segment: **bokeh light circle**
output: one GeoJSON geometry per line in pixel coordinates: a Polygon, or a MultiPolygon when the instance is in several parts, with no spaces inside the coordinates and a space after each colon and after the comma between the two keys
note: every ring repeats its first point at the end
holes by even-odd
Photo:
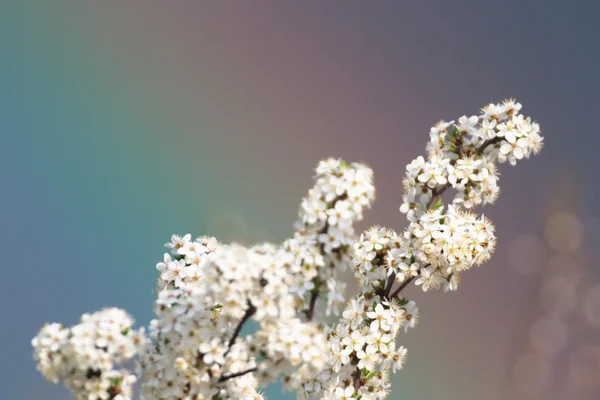
{"type": "Polygon", "coordinates": [[[569,255],[563,253],[559,253],[550,257],[547,264],[552,273],[563,276],[567,278],[573,283],[577,282],[581,276],[583,272],[583,267],[569,255]]]}
{"type": "Polygon", "coordinates": [[[541,394],[548,385],[549,385],[551,376],[551,365],[543,355],[535,353],[531,353],[521,355],[514,365],[514,381],[516,389],[523,393],[533,396],[541,394]]]}
{"type": "Polygon", "coordinates": [[[552,275],[545,280],[542,285],[540,291],[540,305],[543,310],[549,314],[555,316],[563,316],[573,311],[577,303],[577,298],[576,285],[567,277],[560,275],[552,275]]]}
{"type": "Polygon", "coordinates": [[[597,284],[589,288],[584,297],[582,307],[582,311],[585,318],[588,323],[596,327],[600,327],[600,285],[597,284]]]}
{"type": "Polygon", "coordinates": [[[566,325],[562,321],[555,317],[541,317],[532,324],[530,331],[530,337],[532,348],[538,352],[548,356],[553,356],[563,349],[567,343],[568,329],[566,325]]]}
{"type": "Polygon", "coordinates": [[[529,275],[536,274],[547,261],[546,252],[544,246],[540,239],[534,235],[530,234],[520,234],[514,239],[509,248],[508,255],[509,263],[514,270],[524,275],[529,275]]]}
{"type": "Polygon", "coordinates": [[[575,214],[568,212],[561,212],[556,214],[555,214],[548,219],[545,229],[545,236],[549,246],[554,250],[558,252],[574,252],[580,249],[584,238],[584,228],[582,222],[575,214]]]}
{"type": "Polygon", "coordinates": [[[592,390],[597,391],[600,387],[600,346],[594,345],[587,345],[579,347],[571,355],[569,366],[569,371],[567,377],[567,382],[569,386],[582,390],[592,390]]]}

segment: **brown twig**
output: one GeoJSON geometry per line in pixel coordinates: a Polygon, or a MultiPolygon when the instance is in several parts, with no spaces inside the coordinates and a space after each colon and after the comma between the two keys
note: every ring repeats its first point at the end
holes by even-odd
{"type": "Polygon", "coordinates": [[[486,148],[490,145],[493,145],[500,142],[505,138],[496,136],[496,137],[486,140],[477,151],[476,154],[481,155],[486,148]]]}
{"type": "Polygon", "coordinates": [[[443,193],[452,185],[448,182],[442,186],[439,190],[437,188],[432,191],[432,198],[428,204],[427,207],[428,211],[434,205],[439,197],[443,195],[443,193]]]}
{"type": "Polygon", "coordinates": [[[355,371],[353,385],[355,389],[355,392],[358,392],[360,381],[360,380],[362,376],[362,372],[358,365],[355,371]]]}
{"type": "MultiPolygon", "coordinates": [[[[439,197],[443,195],[443,193],[452,185],[448,182],[438,189],[437,188],[432,191],[432,198],[428,204],[427,207],[428,210],[434,205],[439,197]]],[[[481,155],[488,146],[501,142],[505,138],[496,136],[494,138],[486,140],[480,147],[476,152],[476,154],[481,155]]]]}
{"type": "Polygon", "coordinates": [[[319,291],[320,283],[317,285],[315,285],[315,287],[311,292],[311,296],[309,306],[305,313],[308,321],[311,321],[314,316],[315,307],[316,305],[317,299],[319,295],[319,291]]]}
{"type": "Polygon", "coordinates": [[[224,375],[219,378],[219,382],[223,382],[227,380],[242,376],[247,374],[253,372],[257,371],[257,367],[256,367],[243,371],[239,372],[228,375],[224,375]]]}
{"type": "Polygon", "coordinates": [[[414,280],[414,277],[410,277],[404,281],[403,282],[390,296],[390,298],[393,298],[397,296],[408,284],[414,280]]]}
{"type": "Polygon", "coordinates": [[[243,326],[251,316],[255,314],[257,310],[251,303],[248,303],[248,307],[244,315],[238,324],[229,342],[227,351],[224,354],[224,358],[228,354],[236,340],[243,326]]]}
{"type": "Polygon", "coordinates": [[[389,298],[389,294],[392,288],[395,278],[396,275],[395,272],[392,272],[392,273],[389,277],[385,287],[383,297],[389,298]]]}

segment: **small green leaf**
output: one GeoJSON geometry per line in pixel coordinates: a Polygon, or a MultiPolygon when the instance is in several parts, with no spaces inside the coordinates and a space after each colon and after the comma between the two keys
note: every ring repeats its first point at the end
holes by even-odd
{"type": "Polygon", "coordinates": [[[125,336],[128,335],[128,334],[130,330],[129,328],[124,328],[126,329],[121,330],[121,334],[125,336]]]}
{"type": "Polygon", "coordinates": [[[455,125],[453,125],[452,129],[452,133],[450,134],[452,137],[456,137],[460,135],[461,133],[457,126],[455,125]]]}
{"type": "Polygon", "coordinates": [[[374,372],[371,372],[366,375],[366,379],[368,380],[374,377],[377,373],[377,371],[372,371],[374,372]]]}
{"type": "Polygon", "coordinates": [[[111,384],[112,387],[118,387],[120,385],[122,377],[110,377],[109,380],[111,384]]]}
{"type": "Polygon", "coordinates": [[[400,298],[402,299],[398,299],[398,305],[403,306],[407,304],[408,304],[409,300],[405,298],[400,298]]]}
{"type": "Polygon", "coordinates": [[[433,207],[434,210],[436,210],[443,206],[443,201],[441,197],[438,197],[438,198],[435,203],[433,207]]]}

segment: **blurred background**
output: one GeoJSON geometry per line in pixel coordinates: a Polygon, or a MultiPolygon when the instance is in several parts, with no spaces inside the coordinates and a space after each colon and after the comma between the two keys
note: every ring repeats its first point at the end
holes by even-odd
{"type": "MultiPolygon", "coordinates": [[[[74,324],[82,313],[110,306],[126,308],[142,326],[151,321],[156,264],[171,233],[213,234],[223,241],[281,241],[291,234],[299,201],[312,184],[313,168],[320,159],[331,156],[368,163],[374,170],[378,199],[359,228],[379,224],[402,231],[407,222],[399,211],[405,165],[423,152],[431,124],[473,114],[486,104],[514,97],[523,104],[523,113],[540,122],[546,145],[540,155],[513,168],[503,164],[498,204],[482,210],[497,225],[498,248],[490,263],[466,275],[457,294],[422,293],[410,287],[406,294],[418,302],[421,314],[420,326],[398,340],[409,348],[407,367],[393,378],[393,397],[409,400],[510,399],[591,400],[600,398],[600,272],[597,259],[600,232],[598,134],[595,127],[599,107],[600,31],[597,2],[528,1],[336,2],[78,2],[0,1],[0,232],[2,236],[0,362],[3,399],[69,399],[65,390],[44,381],[31,358],[30,340],[46,320],[74,324]]],[[[292,399],[273,386],[268,392],[271,399],[292,399]]]]}

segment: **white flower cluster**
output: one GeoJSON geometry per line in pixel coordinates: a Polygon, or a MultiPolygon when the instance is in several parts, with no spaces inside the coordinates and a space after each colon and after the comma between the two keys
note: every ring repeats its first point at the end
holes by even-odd
{"type": "Polygon", "coordinates": [[[521,104],[509,99],[502,104],[490,104],[482,109],[482,116],[460,117],[458,123],[441,121],[430,129],[430,141],[427,146],[428,154],[427,162],[421,155],[407,166],[403,183],[405,190],[400,211],[406,214],[409,221],[415,222],[448,187],[454,188],[456,192],[453,202],[466,208],[493,203],[499,195],[498,178],[496,163],[508,161],[513,165],[519,160],[538,153],[542,147],[543,141],[538,124],[520,114],[521,104]]]}
{"type": "Polygon", "coordinates": [[[200,398],[227,392],[229,397],[224,398],[253,398],[256,394],[257,381],[251,373],[234,380],[219,382],[221,378],[229,373],[236,373],[255,366],[254,360],[250,355],[246,346],[240,343],[235,343],[226,355],[227,345],[218,337],[211,336],[212,325],[222,325],[218,317],[219,307],[207,308],[202,289],[198,288],[182,289],[174,289],[161,291],[156,302],[155,309],[158,319],[151,322],[151,333],[155,341],[154,345],[148,348],[141,358],[141,362],[144,372],[141,388],[141,399],[167,399],[200,398]]]}
{"type": "MultiPolygon", "coordinates": [[[[413,223],[401,237],[389,229],[374,227],[365,232],[354,245],[355,274],[359,288],[359,295],[352,299],[343,314],[343,319],[329,335],[329,346],[330,350],[329,369],[305,384],[305,395],[310,398],[340,399],[350,396],[368,400],[383,399],[389,394],[389,375],[402,367],[406,357],[406,348],[396,346],[396,336],[401,327],[407,328],[416,326],[418,315],[415,303],[396,296],[406,284],[419,275],[422,280],[427,280],[429,269],[418,267],[436,253],[441,260],[447,245],[455,239],[455,243],[471,249],[479,243],[470,246],[464,239],[469,222],[477,223],[454,213],[454,209],[444,217],[439,210],[425,215],[422,219],[423,226],[413,223]],[[445,243],[429,248],[431,244],[443,239],[445,243]],[[401,284],[396,290],[392,290],[395,281],[401,284]],[[439,222],[446,219],[451,228],[439,222]],[[421,232],[430,232],[431,237],[427,237],[421,232]],[[447,235],[446,230],[452,231],[453,235],[447,235]]],[[[438,265],[457,268],[457,265],[471,266],[463,259],[452,259],[438,265]]],[[[437,271],[436,275],[443,281],[443,276],[437,271]]]]}
{"type": "MultiPolygon", "coordinates": [[[[376,226],[369,229],[363,233],[354,245],[354,274],[361,292],[367,292],[371,290],[379,291],[384,287],[392,271],[399,271],[399,266],[394,264],[397,257],[390,257],[390,255],[405,254],[399,251],[404,248],[407,241],[398,236],[393,230],[383,228],[376,226]]],[[[400,274],[398,274],[396,279],[399,279],[400,274]]],[[[406,248],[406,252],[411,251],[406,248]]]]}
{"type": "MultiPolygon", "coordinates": [[[[424,291],[442,286],[445,291],[456,290],[462,272],[489,259],[495,247],[494,227],[484,216],[478,217],[462,209],[493,202],[499,193],[498,176],[495,163],[507,161],[514,165],[517,159],[527,158],[541,149],[542,143],[538,125],[518,114],[521,105],[511,100],[502,104],[486,106],[481,117],[460,117],[458,124],[442,122],[431,128],[427,162],[420,156],[408,165],[403,183],[406,191],[400,211],[406,214],[410,224],[401,236],[386,228],[374,227],[363,234],[354,246],[355,275],[359,289],[359,295],[352,299],[341,320],[329,336],[330,359],[329,369],[304,384],[306,397],[342,399],[348,398],[381,399],[387,396],[389,369],[396,371],[404,361],[406,351],[402,346],[395,352],[395,335],[403,321],[394,308],[397,304],[414,307],[414,303],[399,297],[402,290],[412,281],[424,291]],[[442,195],[450,186],[457,191],[452,204],[444,211],[442,195]],[[384,338],[383,347],[373,345],[373,340],[362,339],[366,334],[384,338]],[[386,318],[399,321],[399,325],[393,325],[386,318]]],[[[408,326],[414,326],[417,318],[411,318],[408,326]]]]}
{"type": "Polygon", "coordinates": [[[69,328],[56,323],[46,324],[32,341],[34,349],[34,357],[38,363],[38,370],[50,381],[54,383],[60,382],[68,388],[76,399],[88,400],[105,399],[126,400],[132,397],[132,386],[136,379],[135,375],[130,374],[122,365],[133,358],[148,342],[143,329],[132,330],[133,320],[128,314],[118,308],[108,308],[90,315],[84,313],[79,324],[69,328]]]}
{"type": "Polygon", "coordinates": [[[170,246],[179,254],[186,252],[184,259],[159,264],[157,268],[163,271],[169,271],[169,264],[178,264],[183,261],[180,271],[192,270],[200,277],[198,281],[178,283],[177,279],[169,280],[165,289],[160,292],[154,309],[159,318],[151,322],[151,333],[156,342],[141,362],[146,371],[142,386],[142,397],[146,399],[205,398],[258,399],[257,385],[265,384],[281,375],[295,378],[287,380],[289,389],[297,389],[293,382],[314,374],[322,368],[326,351],[324,335],[311,322],[303,322],[298,318],[296,297],[298,281],[289,267],[292,256],[283,249],[270,245],[247,248],[237,245],[215,245],[207,252],[202,243],[216,243],[212,238],[201,238],[192,245],[188,234],[182,238],[175,236],[170,246]],[[241,326],[250,319],[258,323],[257,332],[244,341],[239,338],[241,326]]]}
{"type": "Polygon", "coordinates": [[[183,236],[172,235],[171,242],[165,244],[165,247],[170,248],[172,256],[165,252],[163,262],[158,263],[156,267],[160,274],[158,280],[158,288],[161,290],[170,287],[196,287],[200,285],[200,273],[204,262],[207,255],[215,251],[219,243],[214,237],[201,236],[192,242],[190,233],[183,236]]]}
{"type": "Polygon", "coordinates": [[[493,226],[489,220],[482,215],[479,219],[474,215],[449,205],[447,212],[443,215],[440,209],[430,211],[421,216],[418,222],[411,223],[404,236],[411,241],[412,253],[400,253],[397,265],[396,276],[403,280],[418,276],[415,284],[421,286],[423,291],[443,285],[445,291],[456,290],[460,279],[460,274],[475,265],[479,265],[488,260],[493,252],[496,242],[493,226]],[[415,260],[423,266],[417,276],[414,270],[407,270],[402,261],[407,255],[411,255],[411,260],[415,260]]]}
{"type": "Polygon", "coordinates": [[[392,296],[388,293],[394,278],[388,271],[394,270],[388,266],[392,263],[392,251],[401,248],[403,242],[393,231],[378,227],[373,227],[363,234],[354,246],[355,252],[354,260],[355,272],[359,287],[359,293],[349,303],[343,313],[342,318],[335,328],[328,330],[328,344],[330,352],[328,367],[313,379],[305,382],[301,398],[322,399],[333,399],[360,398],[366,400],[384,399],[388,396],[390,387],[390,371],[395,372],[403,367],[407,351],[403,346],[396,346],[396,337],[401,328],[407,329],[416,326],[418,311],[414,302],[392,296]]]}
{"type": "Polygon", "coordinates": [[[330,314],[337,306],[345,301],[343,295],[345,284],[339,279],[339,275],[347,270],[352,258],[352,245],[355,239],[353,223],[362,219],[364,208],[370,206],[375,197],[372,170],[363,164],[357,163],[346,164],[343,160],[331,158],[319,163],[316,169],[315,185],[302,200],[297,221],[295,225],[296,232],[293,238],[285,242],[283,246],[295,257],[294,264],[301,267],[303,276],[309,281],[307,288],[310,292],[310,298],[305,308],[305,314],[309,320],[313,318],[315,302],[320,293],[327,293],[328,297],[326,314],[330,314]]]}
{"type": "Polygon", "coordinates": [[[139,354],[138,373],[142,400],[264,399],[259,389],[280,377],[286,390],[296,390],[300,399],[331,399],[382,400],[390,394],[390,374],[402,369],[408,351],[396,342],[399,332],[416,326],[418,319],[417,305],[401,294],[412,281],[424,291],[436,288],[456,291],[461,273],[488,260],[495,246],[494,228],[490,221],[469,211],[476,206],[494,202],[499,193],[497,163],[515,162],[538,152],[543,145],[538,125],[519,114],[522,105],[511,100],[486,106],[480,116],[460,117],[458,123],[441,121],[431,129],[427,160],[420,156],[407,166],[403,183],[405,190],[400,211],[406,214],[410,225],[400,234],[382,227],[373,227],[356,237],[352,224],[362,219],[364,209],[370,206],[375,196],[372,171],[364,165],[331,158],[318,163],[314,186],[301,202],[294,236],[280,245],[263,244],[248,248],[235,244],[225,245],[210,237],[173,236],[166,246],[171,250],[156,267],[159,273],[155,307],[156,319],[150,323],[151,343],[142,330],[133,331],[131,318],[117,308],[82,317],[82,323],[68,330],[57,324],[46,325],[33,341],[38,368],[51,382],[63,382],[78,399],[129,399],[135,377],[121,366],[139,354]],[[359,291],[347,304],[337,324],[316,324],[319,296],[327,296],[327,316],[344,302],[341,273],[353,269],[359,291]],[[449,187],[456,191],[450,205],[445,208],[442,198],[449,187]]]}

